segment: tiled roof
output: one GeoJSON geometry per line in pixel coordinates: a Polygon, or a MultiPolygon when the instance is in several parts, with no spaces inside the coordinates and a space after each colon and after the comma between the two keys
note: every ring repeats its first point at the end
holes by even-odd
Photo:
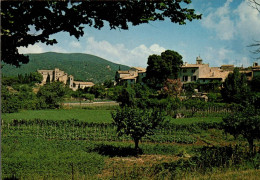
{"type": "Polygon", "coordinates": [[[204,65],[205,64],[188,64],[184,65],[180,68],[195,68],[196,67],[197,68],[204,65]]]}
{"type": "Polygon", "coordinates": [[[83,85],[90,85],[94,86],[95,84],[92,82],[85,82],[77,81],[72,82],[76,84],[76,85],[80,85],[78,84],[83,85]]]}
{"type": "Polygon", "coordinates": [[[118,71],[119,74],[129,74],[129,71],[118,71]]]}
{"type": "Polygon", "coordinates": [[[223,71],[219,69],[215,68],[211,68],[211,72],[202,76],[198,77],[201,79],[218,79],[220,78],[224,80],[228,75],[230,73],[227,71],[223,71]]]}
{"type": "Polygon", "coordinates": [[[132,67],[138,70],[140,74],[141,73],[146,72],[146,68],[138,67],[132,67]]]}
{"type": "Polygon", "coordinates": [[[138,77],[136,76],[129,76],[121,78],[123,80],[132,79],[136,79],[138,77]]]}
{"type": "Polygon", "coordinates": [[[221,67],[234,67],[234,65],[221,65],[221,67]]]}

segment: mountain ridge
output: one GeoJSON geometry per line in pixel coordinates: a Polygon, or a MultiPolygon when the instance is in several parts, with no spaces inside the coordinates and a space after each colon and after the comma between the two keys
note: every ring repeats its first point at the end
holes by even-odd
{"type": "Polygon", "coordinates": [[[97,56],[89,54],[79,53],[66,53],[48,52],[43,53],[33,54],[27,54],[30,60],[28,64],[22,64],[20,68],[13,66],[5,64],[2,68],[2,74],[5,76],[15,76],[19,74],[23,74],[38,71],[36,70],[45,69],[43,70],[58,68],[63,71],[70,75],[74,76],[75,80],[87,81],[91,81],[95,83],[101,83],[107,80],[113,80],[115,76],[116,71],[120,69],[123,70],[127,70],[131,67],[124,65],[118,64],[97,56]]]}

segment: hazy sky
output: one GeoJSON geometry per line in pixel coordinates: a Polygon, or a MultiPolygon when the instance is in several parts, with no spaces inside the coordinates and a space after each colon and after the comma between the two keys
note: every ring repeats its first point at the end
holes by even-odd
{"type": "Polygon", "coordinates": [[[41,43],[36,44],[27,48],[23,47],[19,48],[19,52],[24,53],[60,52],[65,53],[87,53],[101,57],[113,62],[133,66],[147,67],[147,56],[154,54],[159,54],[168,49],[176,51],[182,55],[184,62],[195,63],[196,57],[200,55],[204,62],[210,64],[210,66],[219,66],[223,64],[234,64],[238,66],[251,66],[255,56],[249,51],[254,49],[247,47],[256,40],[260,40],[260,13],[256,10],[249,6],[246,0],[193,0],[192,4],[188,6],[195,9],[197,13],[203,14],[202,20],[195,20],[184,25],[173,24],[169,20],[158,22],[154,22],[137,26],[130,26],[129,30],[112,30],[106,25],[101,31],[90,27],[85,27],[85,35],[78,40],[74,37],[70,37],[68,33],[60,33],[50,36],[57,39],[58,44],[51,46],[47,46],[41,43]]]}

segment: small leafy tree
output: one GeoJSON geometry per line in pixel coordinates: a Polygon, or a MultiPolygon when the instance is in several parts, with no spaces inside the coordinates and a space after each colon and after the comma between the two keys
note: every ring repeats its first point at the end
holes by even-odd
{"type": "Polygon", "coordinates": [[[222,125],[225,132],[229,133],[237,137],[238,135],[242,135],[248,142],[250,151],[253,152],[254,146],[254,140],[260,139],[260,117],[259,108],[258,110],[256,109],[252,106],[248,106],[246,109],[245,107],[243,111],[239,111],[224,118],[223,117],[223,121],[222,125]]]}
{"type": "Polygon", "coordinates": [[[61,82],[53,82],[53,83],[42,86],[39,90],[37,94],[37,96],[39,99],[39,103],[38,107],[39,109],[44,108],[51,108],[49,109],[59,108],[60,106],[60,104],[63,100],[66,92],[65,87],[65,85],[61,82]]]}
{"type": "Polygon", "coordinates": [[[116,110],[115,112],[112,112],[113,123],[117,126],[117,131],[119,136],[126,135],[130,136],[134,140],[136,153],[139,153],[139,145],[138,147],[139,142],[145,135],[149,135],[153,134],[155,129],[161,124],[165,121],[164,120],[163,114],[158,111],[145,109],[143,110],[138,108],[125,106],[116,110]]]}

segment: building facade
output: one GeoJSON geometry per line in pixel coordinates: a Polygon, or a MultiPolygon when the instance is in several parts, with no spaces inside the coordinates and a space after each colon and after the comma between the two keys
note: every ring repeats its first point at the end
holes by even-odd
{"type": "Polygon", "coordinates": [[[80,88],[83,89],[86,87],[90,87],[94,86],[94,83],[92,82],[74,81],[74,77],[71,75],[69,75],[63,71],[57,68],[53,69],[55,70],[37,70],[38,73],[42,74],[43,78],[43,79],[40,85],[42,85],[46,84],[46,82],[49,75],[50,81],[51,82],[58,81],[64,83],[64,84],[68,84],[69,88],[70,88],[75,91],[80,88]]]}
{"type": "Polygon", "coordinates": [[[197,57],[196,60],[196,64],[192,64],[184,63],[184,64],[181,68],[179,75],[179,77],[182,83],[198,82],[202,83],[206,83],[215,81],[219,81],[223,82],[225,80],[229,73],[233,71],[234,67],[234,65],[224,65],[220,67],[209,67],[209,64],[204,64],[202,59],[199,57],[197,57]]]}
{"type": "Polygon", "coordinates": [[[146,70],[145,68],[137,67],[133,67],[128,70],[126,71],[117,71],[116,76],[117,82],[120,83],[127,82],[129,84],[133,84],[139,81],[139,80],[141,81],[145,76],[146,78],[146,70]]]}

